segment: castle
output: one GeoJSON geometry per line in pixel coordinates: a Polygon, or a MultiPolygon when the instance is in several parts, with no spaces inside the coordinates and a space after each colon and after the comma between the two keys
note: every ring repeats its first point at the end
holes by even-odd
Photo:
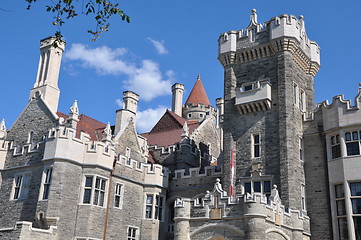
{"type": "Polygon", "coordinates": [[[225,32],[218,38],[219,50],[218,58],[224,69],[224,97],[216,100],[216,108],[211,105],[199,75],[187,100],[183,103],[184,84],[177,83],[172,86],[172,110],[167,110],[150,132],[141,134],[136,133],[136,115],[139,96],[130,90],[123,93],[124,109],[117,110],[115,125],[105,124],[79,112],[80,103],[74,102],[68,114],[57,111],[60,93],[58,79],[61,59],[66,43],[54,45],[54,36],[40,41],[40,58],[37,77],[26,107],[10,129],[6,128],[4,119],[0,124],[0,239],[90,240],[109,239],[148,240],[162,239],[187,240],[254,240],[361,239],[361,84],[353,105],[341,96],[334,97],[331,105],[327,101],[314,105],[314,78],[320,66],[320,50],[316,42],[310,41],[306,34],[303,16],[281,15],[261,24],[257,22],[257,12],[253,9],[247,29],[225,32]]]}

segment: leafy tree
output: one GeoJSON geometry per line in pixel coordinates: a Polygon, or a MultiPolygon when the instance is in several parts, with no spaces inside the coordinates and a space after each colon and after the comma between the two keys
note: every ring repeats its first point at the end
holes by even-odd
{"type": "MultiPolygon", "coordinates": [[[[122,21],[130,22],[130,17],[126,14],[119,7],[119,0],[51,0],[46,7],[46,11],[54,14],[54,19],[52,24],[58,27],[58,30],[55,35],[57,39],[54,44],[56,45],[58,41],[62,41],[62,37],[60,29],[67,19],[74,18],[80,14],[89,15],[93,15],[95,22],[96,26],[94,30],[87,30],[92,36],[92,41],[96,41],[100,36],[100,34],[109,30],[109,25],[110,25],[108,21],[110,17],[115,16],[120,17],[122,21]]],[[[28,4],[27,9],[30,10],[33,4],[39,1],[37,0],[25,0],[28,4]]]]}

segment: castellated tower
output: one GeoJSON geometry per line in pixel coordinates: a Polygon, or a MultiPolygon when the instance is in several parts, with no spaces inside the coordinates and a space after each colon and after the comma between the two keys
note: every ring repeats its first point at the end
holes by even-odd
{"type": "Polygon", "coordinates": [[[249,26],[243,30],[225,32],[219,38],[219,54],[218,58],[224,69],[224,175],[223,182],[226,190],[237,189],[237,193],[254,192],[261,192],[267,195],[272,185],[277,184],[282,202],[288,208],[305,210],[303,148],[303,117],[313,110],[314,104],[314,77],[320,66],[319,48],[317,43],[308,40],[302,15],[298,18],[292,15],[280,15],[263,24],[258,24],[256,10],[252,10],[249,26]]]}
{"type": "Polygon", "coordinates": [[[30,99],[34,98],[37,93],[43,98],[49,107],[53,112],[57,112],[58,103],[59,101],[60,91],[58,88],[58,79],[62,55],[64,51],[65,47],[65,41],[57,42],[57,46],[54,45],[54,41],[56,40],[56,37],[49,37],[40,41],[40,57],[37,76],[34,86],[30,93],[30,99]]]}

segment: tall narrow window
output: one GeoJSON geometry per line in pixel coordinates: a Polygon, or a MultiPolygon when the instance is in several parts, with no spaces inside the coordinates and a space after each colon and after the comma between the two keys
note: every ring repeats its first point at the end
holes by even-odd
{"type": "Polygon", "coordinates": [[[303,161],[304,159],[303,144],[303,139],[301,136],[299,139],[299,147],[300,157],[299,155],[300,159],[301,160],[303,161]]]}
{"type": "Polygon", "coordinates": [[[117,208],[122,208],[123,192],[123,185],[121,184],[117,183],[115,187],[115,192],[114,203],[114,207],[117,208]]]}
{"type": "Polygon", "coordinates": [[[254,158],[259,157],[260,157],[260,135],[258,134],[253,134],[253,153],[252,153],[254,158]]]}
{"type": "Polygon", "coordinates": [[[293,86],[293,93],[294,103],[297,107],[299,104],[299,96],[298,98],[299,94],[299,90],[298,85],[294,83],[293,86]]]}
{"type": "Polygon", "coordinates": [[[30,177],[31,179],[30,173],[23,173],[15,175],[14,181],[13,188],[12,200],[17,200],[26,199],[29,191],[30,181],[30,177]]]}
{"type": "Polygon", "coordinates": [[[98,177],[96,177],[95,185],[94,196],[93,205],[102,206],[104,205],[105,194],[106,180],[98,177]]]}
{"type": "Polygon", "coordinates": [[[49,195],[51,182],[52,178],[52,168],[47,168],[44,170],[43,179],[43,190],[42,199],[44,200],[48,199],[49,195]]]}
{"type": "Polygon", "coordinates": [[[306,100],[305,95],[305,91],[301,89],[299,95],[299,108],[303,111],[305,111],[306,106],[305,101],[306,100]]]}
{"type": "Polygon", "coordinates": [[[138,229],[134,227],[128,227],[127,236],[127,240],[137,240],[138,238],[138,231],[137,231],[138,229]]]}
{"type": "Polygon", "coordinates": [[[340,137],[337,133],[337,135],[331,137],[331,143],[332,155],[332,159],[338,158],[341,157],[341,150],[340,141],[340,137]]]}
{"type": "Polygon", "coordinates": [[[305,186],[303,183],[301,186],[301,202],[302,210],[306,211],[304,210],[306,210],[306,206],[305,193],[305,186]]]}
{"type": "Polygon", "coordinates": [[[355,155],[360,155],[360,138],[359,133],[358,131],[354,131],[352,132],[346,132],[345,134],[345,138],[347,153],[348,156],[355,155]]]}
{"type": "Polygon", "coordinates": [[[344,185],[342,184],[337,184],[339,185],[335,185],[335,192],[336,204],[337,224],[338,222],[339,238],[340,240],[344,240],[348,239],[348,231],[347,224],[346,211],[345,204],[344,185]]]}
{"type": "Polygon", "coordinates": [[[131,162],[130,154],[131,156],[131,149],[127,147],[126,150],[125,157],[126,155],[126,161],[128,162],[126,162],[129,166],[131,162]]]}
{"type": "Polygon", "coordinates": [[[153,195],[146,195],[146,202],[145,217],[146,218],[150,219],[153,218],[153,195]]]}
{"type": "Polygon", "coordinates": [[[163,220],[163,207],[164,203],[163,203],[164,201],[162,196],[157,195],[156,198],[156,202],[155,206],[156,214],[155,219],[157,219],[161,221],[163,220]]]}

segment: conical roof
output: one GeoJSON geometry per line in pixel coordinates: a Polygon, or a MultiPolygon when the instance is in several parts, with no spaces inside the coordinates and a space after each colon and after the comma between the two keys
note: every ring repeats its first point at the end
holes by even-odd
{"type": "Polygon", "coordinates": [[[210,102],[204,88],[199,74],[198,75],[197,80],[187,100],[185,104],[191,103],[195,105],[201,104],[200,103],[205,105],[208,106],[210,105],[210,102]]]}

